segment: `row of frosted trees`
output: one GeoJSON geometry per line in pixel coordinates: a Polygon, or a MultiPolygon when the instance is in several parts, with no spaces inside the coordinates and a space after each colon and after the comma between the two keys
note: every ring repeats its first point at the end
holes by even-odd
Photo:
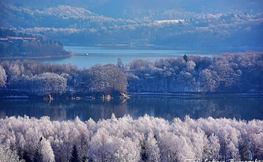
{"type": "MultiPolygon", "coordinates": [[[[259,160],[263,159],[263,121],[259,120],[245,121],[238,121],[234,119],[227,119],[223,118],[217,119],[211,118],[194,120],[186,116],[183,121],[176,117],[170,122],[161,118],[150,117],[146,115],[134,121],[129,115],[118,119],[113,114],[111,119],[95,122],[91,119],[85,122],[80,121],[78,117],[73,121],[50,121],[49,117],[43,117],[40,119],[26,117],[11,117],[0,120],[0,148],[12,156],[29,161],[38,158],[38,160],[50,162],[55,161],[69,161],[74,153],[74,158],[85,161],[132,161],[136,162],[141,161],[183,161],[190,159],[203,161],[208,160],[217,160],[226,161],[231,159],[244,161],[253,160],[259,160]]],[[[0,161],[7,157],[0,153],[0,161]]]]}
{"type": "Polygon", "coordinates": [[[154,63],[146,60],[135,60],[129,63],[125,66],[119,65],[126,73],[129,84],[128,91],[133,92],[206,92],[252,92],[263,91],[263,52],[248,52],[244,53],[228,53],[221,55],[214,55],[213,57],[187,56],[176,58],[158,59],[154,63]]]}
{"type": "Polygon", "coordinates": [[[217,55],[212,57],[186,56],[175,58],[160,59],[153,62],[138,59],[124,65],[119,58],[117,65],[110,64],[104,65],[96,65],[89,68],[78,69],[76,65],[65,64],[61,65],[59,64],[41,63],[34,61],[18,61],[14,62],[6,61],[0,62],[0,87],[14,91],[21,91],[40,95],[53,93],[56,94],[62,94],[67,92],[84,93],[97,92],[110,94],[117,90],[120,92],[151,92],[173,93],[180,92],[200,92],[204,93],[209,92],[263,92],[263,52],[247,52],[245,53],[240,53],[217,55]]]}

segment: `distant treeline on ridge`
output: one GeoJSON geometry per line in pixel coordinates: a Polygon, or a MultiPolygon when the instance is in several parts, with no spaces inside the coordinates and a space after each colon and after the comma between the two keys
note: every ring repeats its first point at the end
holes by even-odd
{"type": "Polygon", "coordinates": [[[57,96],[66,95],[74,96],[97,95],[120,95],[120,93],[134,92],[139,93],[139,92],[178,93],[238,93],[259,92],[263,92],[263,52],[248,52],[244,53],[228,53],[221,55],[214,55],[213,57],[189,56],[184,56],[176,58],[159,59],[154,62],[138,59],[132,61],[124,66],[119,58],[116,66],[113,64],[101,65],[98,64],[88,69],[84,68],[82,70],[78,69],[76,65],[66,64],[60,64],[42,63],[35,61],[24,60],[23,62],[19,61],[12,62],[8,61],[4,61],[0,62],[0,85],[2,95],[6,94],[20,94],[42,96],[49,94],[57,96]]]}

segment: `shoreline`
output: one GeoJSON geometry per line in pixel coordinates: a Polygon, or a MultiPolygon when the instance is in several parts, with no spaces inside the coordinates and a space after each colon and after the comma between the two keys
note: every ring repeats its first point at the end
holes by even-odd
{"type": "MultiPolygon", "coordinates": [[[[186,93],[188,92],[182,93],[167,93],[149,92],[130,92],[125,95],[129,97],[125,99],[128,99],[132,97],[187,97],[193,98],[212,97],[237,97],[256,97],[263,98],[263,92],[255,93],[256,92],[250,93],[186,93]]],[[[40,96],[36,95],[21,93],[23,94],[16,94],[4,95],[0,97],[0,99],[33,99],[46,97],[47,95],[40,96]]],[[[92,98],[93,95],[69,95],[66,94],[62,95],[58,95],[52,96],[56,99],[63,98],[71,98],[88,99],[92,98]]],[[[119,99],[124,96],[116,96],[111,99],[115,99],[117,98],[119,99]]],[[[94,97],[94,99],[101,99],[101,98],[97,96],[98,97],[94,97]]]]}
{"type": "Polygon", "coordinates": [[[244,93],[245,92],[239,93],[230,93],[226,92],[216,93],[209,93],[191,92],[184,92],[172,93],[166,92],[168,93],[156,92],[128,92],[127,95],[130,96],[152,96],[165,97],[163,96],[172,97],[180,96],[185,97],[220,97],[228,97],[232,96],[245,97],[263,97],[263,92],[257,92],[259,93],[254,92],[250,92],[244,93]]]}

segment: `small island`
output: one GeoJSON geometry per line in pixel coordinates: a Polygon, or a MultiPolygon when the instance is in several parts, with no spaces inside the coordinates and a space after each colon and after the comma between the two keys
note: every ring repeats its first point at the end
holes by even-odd
{"type": "Polygon", "coordinates": [[[0,28],[0,58],[34,58],[55,57],[66,57],[71,55],[71,52],[69,52],[63,49],[63,45],[60,41],[52,40],[48,38],[40,36],[29,35],[26,33],[16,33],[15,31],[5,28],[0,28]]]}

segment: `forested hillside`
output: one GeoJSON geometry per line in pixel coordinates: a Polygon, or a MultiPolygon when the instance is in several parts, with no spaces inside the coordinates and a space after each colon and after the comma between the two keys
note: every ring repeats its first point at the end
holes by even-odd
{"type": "Polygon", "coordinates": [[[86,161],[114,161],[118,162],[123,161],[135,162],[142,161],[173,161],[183,162],[187,160],[210,161],[214,160],[217,161],[242,161],[259,160],[263,159],[263,121],[259,120],[245,121],[238,121],[234,119],[227,119],[223,118],[217,119],[211,118],[194,120],[186,116],[183,121],[176,117],[170,122],[161,118],[150,117],[146,115],[134,121],[129,115],[118,119],[113,114],[110,120],[100,120],[96,123],[91,118],[87,121],[81,121],[78,117],[73,121],[50,121],[49,117],[43,117],[40,119],[26,117],[9,117],[4,119],[0,119],[0,161],[8,161],[21,158],[28,161],[32,160],[53,162],[56,161],[67,161],[75,159],[86,161]]]}
{"type": "Polygon", "coordinates": [[[62,56],[69,56],[70,52],[65,51],[61,42],[52,40],[47,38],[43,38],[42,36],[35,36],[29,35],[25,33],[17,33],[12,30],[5,28],[0,28],[0,57],[41,57],[62,56]]]}
{"type": "Polygon", "coordinates": [[[141,92],[160,93],[168,93],[172,94],[177,93],[234,93],[263,92],[263,52],[247,52],[245,53],[228,53],[221,55],[214,55],[213,57],[189,56],[184,56],[176,58],[160,59],[153,62],[145,60],[135,60],[125,65],[122,64],[121,59],[119,59],[117,65],[110,64],[104,65],[95,65],[88,69],[78,69],[76,65],[65,64],[61,65],[59,64],[41,63],[34,61],[18,61],[14,62],[6,61],[0,62],[0,84],[2,96],[9,94],[15,95],[18,94],[42,96],[50,94],[58,96],[77,96],[75,95],[85,96],[120,95],[120,93],[137,93],[141,92]]]}
{"type": "Polygon", "coordinates": [[[91,46],[98,45],[111,45],[122,44],[130,47],[151,46],[163,46],[171,48],[210,47],[247,47],[250,49],[263,46],[263,39],[259,36],[263,34],[263,15],[262,7],[263,3],[259,0],[248,1],[244,0],[219,1],[208,2],[204,0],[199,0],[194,2],[187,0],[169,0],[165,1],[155,0],[96,0],[56,1],[52,0],[44,1],[36,1],[2,0],[0,3],[1,8],[0,19],[1,27],[16,28],[17,31],[30,33],[41,34],[53,39],[61,41],[64,45],[87,45],[91,46]]]}

